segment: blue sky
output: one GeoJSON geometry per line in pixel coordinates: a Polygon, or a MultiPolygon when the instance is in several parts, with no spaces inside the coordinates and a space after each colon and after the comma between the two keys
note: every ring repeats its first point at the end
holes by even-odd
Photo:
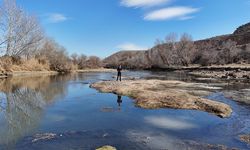
{"type": "Polygon", "coordinates": [[[184,33],[188,33],[192,35],[193,39],[202,39],[218,35],[231,33],[240,25],[250,22],[250,0],[17,0],[17,3],[23,8],[29,12],[35,14],[39,17],[47,35],[53,38],[67,49],[70,54],[74,53],[99,56],[103,58],[113,53],[123,49],[140,49],[149,48],[153,46],[157,38],[163,39],[168,33],[175,32],[179,34],[184,33]]]}

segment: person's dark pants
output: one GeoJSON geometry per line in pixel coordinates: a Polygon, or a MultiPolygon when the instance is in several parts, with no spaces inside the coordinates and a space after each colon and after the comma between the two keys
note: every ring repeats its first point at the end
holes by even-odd
{"type": "Polygon", "coordinates": [[[120,80],[121,82],[121,72],[118,72],[117,77],[117,81],[120,80]]]}

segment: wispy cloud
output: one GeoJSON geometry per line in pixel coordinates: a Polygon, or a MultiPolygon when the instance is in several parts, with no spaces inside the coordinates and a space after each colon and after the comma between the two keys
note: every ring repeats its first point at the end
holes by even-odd
{"type": "Polygon", "coordinates": [[[149,21],[166,20],[177,19],[181,20],[185,20],[193,18],[193,16],[189,16],[189,15],[199,11],[201,9],[197,8],[189,7],[185,7],[181,6],[183,7],[170,7],[157,10],[150,12],[144,16],[144,19],[149,21]]]}
{"type": "Polygon", "coordinates": [[[67,21],[69,18],[62,14],[58,13],[52,13],[47,15],[48,19],[49,22],[52,23],[57,23],[67,21]]]}
{"type": "Polygon", "coordinates": [[[137,45],[132,43],[124,43],[119,45],[115,48],[117,48],[121,50],[146,50],[147,48],[140,46],[137,45]]]}
{"type": "Polygon", "coordinates": [[[121,3],[121,5],[128,7],[149,7],[165,4],[170,2],[173,0],[122,0],[121,3]]]}

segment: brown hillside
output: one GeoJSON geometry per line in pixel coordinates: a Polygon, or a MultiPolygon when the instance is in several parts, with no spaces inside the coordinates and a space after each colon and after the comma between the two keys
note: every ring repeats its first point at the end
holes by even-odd
{"type": "MultiPolygon", "coordinates": [[[[220,55],[223,57],[226,50],[225,45],[226,42],[235,43],[235,51],[237,51],[237,57],[231,59],[235,64],[243,60],[250,63],[250,49],[249,51],[250,45],[250,22],[237,28],[233,34],[224,35],[206,39],[202,40],[194,41],[194,45],[199,55],[192,63],[198,64],[202,64],[205,62],[209,64],[220,64],[224,63],[219,61],[223,58],[213,58],[220,55]],[[211,57],[212,59],[208,61],[211,57]]],[[[154,47],[149,50],[139,51],[121,51],[114,54],[104,59],[104,63],[106,67],[115,67],[120,64],[127,68],[139,68],[143,69],[154,68],[164,68],[174,65],[169,63],[169,60],[173,58],[167,54],[168,46],[163,44],[154,47]]]]}

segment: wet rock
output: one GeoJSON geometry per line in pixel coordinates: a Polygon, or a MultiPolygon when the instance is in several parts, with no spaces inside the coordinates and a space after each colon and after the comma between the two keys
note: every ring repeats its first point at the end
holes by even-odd
{"type": "Polygon", "coordinates": [[[57,135],[53,133],[44,133],[42,134],[38,134],[34,135],[32,142],[33,144],[35,142],[48,140],[55,139],[57,135]]]}
{"type": "Polygon", "coordinates": [[[222,79],[226,79],[229,78],[225,75],[221,76],[222,79]]]}
{"type": "Polygon", "coordinates": [[[249,79],[250,79],[250,76],[248,75],[242,75],[242,78],[249,79]]]}
{"type": "Polygon", "coordinates": [[[199,110],[204,111],[215,114],[220,117],[229,117],[233,111],[229,105],[199,97],[192,93],[200,89],[205,89],[210,90],[215,87],[210,87],[206,85],[177,81],[147,80],[129,80],[121,82],[109,81],[105,81],[94,83],[90,87],[94,88],[102,92],[119,94],[120,95],[125,95],[135,99],[135,104],[139,107],[150,109],[164,108],[185,109],[199,110]]]}
{"type": "Polygon", "coordinates": [[[230,72],[225,75],[229,78],[236,78],[237,76],[234,72],[230,72]]]}
{"type": "Polygon", "coordinates": [[[239,137],[241,141],[246,143],[249,144],[250,144],[250,134],[246,135],[240,135],[239,137]]]}
{"type": "Polygon", "coordinates": [[[200,143],[196,141],[187,140],[180,142],[176,144],[176,148],[177,147],[180,149],[185,149],[200,150],[239,150],[236,148],[230,148],[224,145],[216,145],[201,143],[200,143]]]}
{"type": "Polygon", "coordinates": [[[105,146],[95,149],[98,150],[116,150],[116,148],[108,145],[106,146],[105,146]]]}

